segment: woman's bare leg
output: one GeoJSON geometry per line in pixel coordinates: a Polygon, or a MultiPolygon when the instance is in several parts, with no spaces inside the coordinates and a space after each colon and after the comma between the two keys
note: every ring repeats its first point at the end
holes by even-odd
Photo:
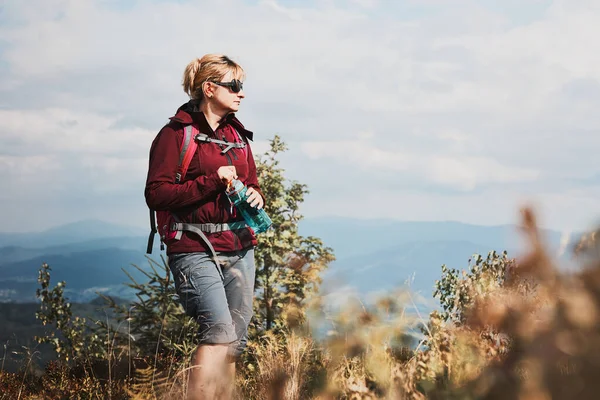
{"type": "Polygon", "coordinates": [[[223,385],[228,383],[229,366],[227,361],[228,345],[207,345],[205,344],[198,347],[193,358],[188,387],[188,400],[199,400],[216,399],[217,392],[223,392],[223,385]]]}

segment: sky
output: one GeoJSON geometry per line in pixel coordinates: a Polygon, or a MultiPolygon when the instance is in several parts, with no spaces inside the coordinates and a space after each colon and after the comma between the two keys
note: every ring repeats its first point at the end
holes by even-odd
{"type": "Polygon", "coordinates": [[[246,70],[245,96],[237,117],[254,133],[253,151],[260,156],[276,134],[290,147],[280,158],[288,178],[308,185],[309,193],[300,211],[307,219],[328,216],[438,221],[450,220],[483,225],[519,223],[519,208],[527,203],[537,208],[543,226],[565,231],[592,228],[600,221],[600,164],[596,161],[600,143],[600,53],[596,39],[600,36],[600,3],[596,0],[322,0],[318,1],[282,0],[2,0],[0,8],[0,231],[35,231],[88,218],[143,227],[148,226],[148,211],[143,195],[150,144],[163,125],[188,98],[180,83],[186,63],[207,53],[226,53],[246,70]]]}

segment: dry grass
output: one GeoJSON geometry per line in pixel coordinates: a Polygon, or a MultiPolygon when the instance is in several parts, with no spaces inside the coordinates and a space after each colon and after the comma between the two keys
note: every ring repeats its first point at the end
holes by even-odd
{"type": "Polygon", "coordinates": [[[245,378],[240,378],[240,398],[275,399],[295,399],[306,398],[306,388],[312,366],[311,362],[317,349],[314,347],[314,343],[310,338],[301,336],[294,332],[291,332],[283,338],[270,334],[265,335],[257,342],[251,343],[249,349],[255,362],[245,366],[246,370],[245,378]]]}

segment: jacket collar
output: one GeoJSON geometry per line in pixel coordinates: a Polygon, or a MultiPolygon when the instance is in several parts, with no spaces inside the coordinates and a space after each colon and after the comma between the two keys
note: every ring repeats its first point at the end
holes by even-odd
{"type": "MultiPolygon", "coordinates": [[[[199,108],[199,102],[196,100],[191,100],[179,107],[176,112],[175,115],[169,118],[172,121],[178,122],[184,125],[188,125],[194,123],[198,125],[200,132],[212,135],[214,133],[212,129],[209,125],[203,113],[199,108]]],[[[250,140],[253,140],[253,132],[246,129],[243,125],[237,118],[234,113],[230,113],[220,122],[219,126],[229,124],[250,140]]]]}

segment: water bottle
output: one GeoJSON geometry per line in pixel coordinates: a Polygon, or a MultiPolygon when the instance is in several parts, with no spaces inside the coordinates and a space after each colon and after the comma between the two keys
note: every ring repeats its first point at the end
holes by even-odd
{"type": "Polygon", "coordinates": [[[230,201],[242,215],[247,224],[251,227],[256,234],[264,232],[272,225],[272,221],[263,209],[259,209],[250,205],[246,200],[248,196],[246,195],[247,187],[240,181],[234,178],[227,187],[226,194],[230,201]]]}

